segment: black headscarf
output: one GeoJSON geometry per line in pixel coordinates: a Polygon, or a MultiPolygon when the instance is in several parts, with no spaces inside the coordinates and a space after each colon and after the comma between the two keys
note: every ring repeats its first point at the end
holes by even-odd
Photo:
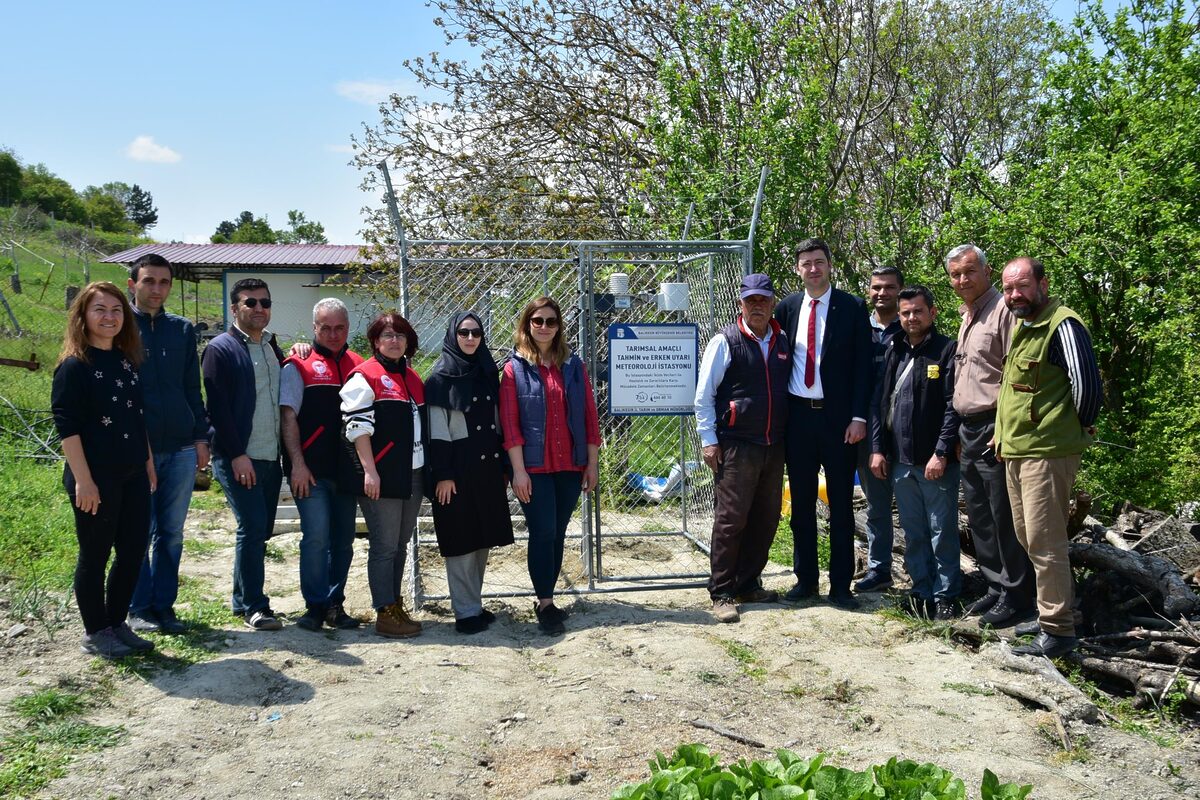
{"type": "Polygon", "coordinates": [[[499,370],[484,338],[473,355],[467,355],[458,344],[457,330],[466,319],[473,319],[483,331],[483,324],[478,315],[469,311],[460,311],[451,316],[440,354],[425,382],[425,397],[428,404],[465,412],[472,405],[472,399],[481,393],[492,396],[494,403],[498,400],[499,370]]]}

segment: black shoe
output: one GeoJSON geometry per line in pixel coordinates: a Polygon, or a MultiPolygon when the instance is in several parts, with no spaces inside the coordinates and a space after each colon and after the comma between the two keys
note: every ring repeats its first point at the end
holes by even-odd
{"type": "Polygon", "coordinates": [[[998,593],[997,594],[987,593],[969,606],[966,610],[966,615],[980,615],[989,611],[996,604],[1000,597],[998,593]]]}
{"type": "Polygon", "coordinates": [[[326,609],[318,607],[308,607],[305,613],[295,620],[295,624],[302,629],[310,631],[320,631],[324,623],[326,614],[326,609]]]}
{"type": "Polygon", "coordinates": [[[829,603],[840,608],[848,610],[855,610],[860,607],[860,603],[848,589],[839,591],[831,591],[827,598],[829,603]]]}
{"type": "Polygon", "coordinates": [[[474,616],[455,620],[455,629],[458,633],[467,634],[474,634],[485,631],[488,627],[488,623],[482,614],[474,616]]]}
{"type": "Polygon", "coordinates": [[[1007,599],[1001,599],[987,612],[982,615],[979,620],[979,626],[989,625],[996,628],[1009,627],[1036,617],[1036,611],[1031,608],[1015,608],[1007,603],[1007,599]]]}
{"type": "Polygon", "coordinates": [[[1021,623],[1015,626],[1014,631],[1015,635],[1019,637],[1028,636],[1038,636],[1042,631],[1040,624],[1040,620],[1034,620],[1021,623]]]}
{"type": "Polygon", "coordinates": [[[791,589],[786,592],[782,599],[783,602],[797,604],[809,600],[816,599],[818,596],[817,586],[798,582],[791,589]]]}
{"type": "Polygon", "coordinates": [[[342,605],[338,604],[330,607],[325,614],[324,622],[328,627],[345,630],[359,628],[361,624],[360,620],[346,613],[342,605]]]}
{"type": "Polygon", "coordinates": [[[486,608],[484,608],[478,616],[484,619],[488,625],[492,624],[496,619],[496,615],[491,611],[486,608]]]}
{"type": "Polygon", "coordinates": [[[538,628],[543,634],[550,635],[560,635],[565,633],[565,627],[559,614],[562,613],[552,604],[544,609],[540,607],[535,603],[535,612],[538,622],[538,628]]]}
{"type": "Polygon", "coordinates": [[[859,594],[864,593],[880,591],[892,587],[894,582],[889,570],[885,571],[881,569],[870,569],[865,576],[854,585],[854,592],[859,594]]]}
{"type": "Polygon", "coordinates": [[[186,632],[187,627],[183,622],[179,620],[173,608],[167,608],[156,613],[159,621],[161,632],[171,635],[178,635],[186,632]]]}
{"type": "Polygon", "coordinates": [[[546,607],[539,610],[539,619],[546,618],[562,624],[569,616],[569,612],[557,606],[552,602],[546,607]]]}
{"type": "Polygon", "coordinates": [[[959,615],[960,609],[960,605],[956,599],[937,599],[934,604],[934,612],[933,619],[940,621],[948,621],[956,619],[959,615]]]}
{"type": "Polygon", "coordinates": [[[143,611],[135,613],[131,611],[128,615],[127,622],[129,628],[137,632],[151,632],[155,633],[163,631],[161,622],[157,614],[151,609],[147,609],[143,611]]]}
{"type": "Polygon", "coordinates": [[[1044,656],[1048,658],[1058,657],[1069,653],[1075,649],[1078,643],[1077,637],[1071,636],[1059,636],[1042,631],[1033,642],[1013,648],[1014,653],[1021,655],[1044,656]]]}
{"type": "Polygon", "coordinates": [[[924,598],[910,592],[906,595],[900,603],[901,610],[919,619],[932,619],[936,612],[933,599],[924,598]]]}

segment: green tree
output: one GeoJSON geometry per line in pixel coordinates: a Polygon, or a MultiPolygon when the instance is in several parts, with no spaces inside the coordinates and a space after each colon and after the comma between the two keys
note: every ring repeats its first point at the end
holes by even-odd
{"type": "Polygon", "coordinates": [[[7,150],[0,150],[0,205],[11,206],[15,205],[21,200],[22,178],[22,171],[20,163],[15,154],[7,150]]]}
{"type": "Polygon", "coordinates": [[[328,244],[323,224],[317,221],[309,221],[303,212],[296,210],[288,210],[288,229],[276,231],[277,242],[287,244],[328,244]]]}
{"type": "Polygon", "coordinates": [[[277,233],[273,230],[265,217],[255,217],[251,211],[244,211],[233,221],[224,221],[218,225],[211,239],[212,243],[268,243],[272,244],[278,241],[277,233]]]}
{"type": "Polygon", "coordinates": [[[32,205],[62,221],[85,223],[88,217],[83,201],[70,184],[52,173],[45,165],[40,163],[24,168],[22,182],[22,198],[24,203],[32,205]]]}
{"type": "Polygon", "coordinates": [[[134,184],[129,190],[123,202],[128,219],[143,232],[157,224],[158,218],[158,210],[154,205],[151,193],[141,188],[138,184],[134,184]]]}
{"type": "Polygon", "coordinates": [[[1067,28],[1056,29],[1055,52],[1048,66],[1038,118],[1043,134],[1009,160],[1004,181],[978,170],[964,180],[955,215],[953,240],[974,239],[1007,258],[1029,254],[1045,260],[1053,292],[1080,313],[1092,334],[1105,383],[1106,407],[1101,419],[1100,446],[1091,449],[1085,462],[1088,485],[1101,495],[1157,506],[1200,497],[1200,397],[1194,389],[1200,370],[1200,275],[1192,266],[1200,245],[1200,54],[1194,17],[1183,0],[1132,0],[1108,16],[1100,0],[1094,0],[1067,28]]]}
{"type": "Polygon", "coordinates": [[[88,224],[105,231],[114,232],[125,232],[129,230],[129,222],[126,216],[125,207],[112,195],[96,190],[96,187],[88,187],[82,197],[88,224]]]}

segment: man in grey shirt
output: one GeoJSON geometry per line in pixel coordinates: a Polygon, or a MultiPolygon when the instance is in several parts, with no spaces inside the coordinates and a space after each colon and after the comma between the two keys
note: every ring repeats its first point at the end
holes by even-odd
{"type": "Polygon", "coordinates": [[[988,444],[993,435],[1005,353],[1009,348],[1015,320],[993,283],[985,252],[973,244],[964,244],[950,250],[944,264],[954,291],[964,303],[958,308],[962,319],[959,330],[953,405],[961,420],[959,433],[962,490],[977,562],[988,586],[986,595],[969,607],[968,614],[980,614],[980,625],[1004,627],[1031,619],[1035,613],[1035,586],[1032,565],[1015,532],[1004,467],[988,444]]]}

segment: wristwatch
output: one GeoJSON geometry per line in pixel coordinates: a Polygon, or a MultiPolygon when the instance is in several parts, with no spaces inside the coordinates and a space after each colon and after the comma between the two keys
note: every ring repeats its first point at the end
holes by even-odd
{"type": "Polygon", "coordinates": [[[947,451],[943,449],[939,448],[940,449],[935,449],[934,455],[943,460],[947,459],[947,451]]]}

